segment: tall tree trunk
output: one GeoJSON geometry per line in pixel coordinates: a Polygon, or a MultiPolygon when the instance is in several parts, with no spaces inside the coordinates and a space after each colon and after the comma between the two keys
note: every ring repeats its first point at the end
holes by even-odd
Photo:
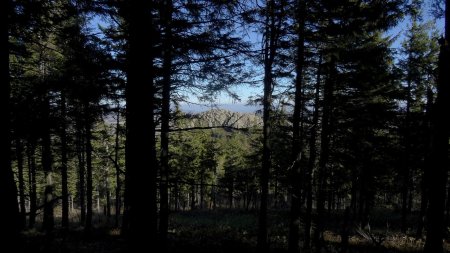
{"type": "Polygon", "coordinates": [[[84,227],[86,220],[86,216],[85,193],[85,156],[84,133],[82,125],[83,125],[82,120],[79,119],[77,123],[77,136],[76,145],[78,160],[78,175],[79,179],[78,186],[78,191],[80,211],[80,224],[84,227]]]}
{"type": "Polygon", "coordinates": [[[1,153],[0,176],[0,184],[3,188],[0,192],[0,198],[2,201],[2,208],[0,208],[0,217],[4,217],[4,222],[1,228],[5,231],[4,238],[8,245],[3,245],[3,247],[13,246],[10,248],[14,248],[18,238],[18,230],[20,223],[19,209],[17,203],[17,190],[11,165],[11,159],[10,155],[11,151],[10,128],[10,96],[9,61],[9,25],[8,14],[11,9],[11,0],[7,0],[0,3],[1,16],[0,29],[2,46],[0,50],[1,64],[1,86],[0,90],[1,98],[1,115],[3,116],[2,123],[1,153]]]}
{"type": "Polygon", "coordinates": [[[448,160],[448,153],[449,131],[450,127],[449,122],[445,116],[448,114],[448,108],[450,108],[450,71],[450,50],[449,46],[450,32],[450,0],[446,0],[445,19],[445,38],[440,41],[441,45],[438,65],[439,71],[436,102],[435,102],[432,113],[432,134],[431,141],[432,145],[429,163],[426,171],[429,178],[428,182],[429,192],[429,206],[427,216],[427,236],[424,251],[426,253],[439,253],[443,252],[443,242],[445,222],[444,212],[445,208],[445,200],[449,161],[448,160]]]}
{"type": "Polygon", "coordinates": [[[66,129],[67,125],[66,120],[66,116],[67,112],[66,107],[66,98],[63,90],[61,93],[61,124],[60,128],[61,150],[61,179],[62,201],[62,228],[69,228],[69,212],[68,189],[68,176],[67,171],[68,167],[67,146],[67,133],[66,129]]]}
{"type": "Polygon", "coordinates": [[[161,6],[161,18],[163,25],[164,37],[163,50],[163,67],[162,72],[163,77],[162,84],[162,96],[161,119],[161,148],[160,152],[161,172],[160,193],[161,197],[160,202],[160,220],[159,224],[160,242],[162,247],[166,252],[167,248],[167,236],[169,212],[168,194],[169,172],[169,136],[170,106],[171,96],[170,98],[171,86],[172,64],[172,30],[171,26],[172,18],[172,0],[164,0],[161,6]]]}
{"type": "Polygon", "coordinates": [[[402,190],[401,188],[402,196],[402,205],[401,226],[401,230],[404,234],[407,228],[407,220],[408,210],[407,206],[408,202],[408,194],[410,183],[410,170],[409,166],[410,146],[410,117],[411,111],[410,113],[411,103],[411,80],[409,72],[408,74],[407,91],[406,112],[404,128],[404,154],[403,160],[402,183],[402,190]]]}
{"type": "Polygon", "coordinates": [[[322,62],[322,56],[320,53],[319,59],[316,82],[314,104],[314,109],[312,122],[312,126],[310,130],[309,151],[309,155],[308,166],[306,170],[305,177],[306,187],[305,185],[306,197],[306,208],[304,222],[304,230],[305,235],[304,240],[304,249],[310,249],[311,234],[312,212],[312,186],[313,184],[312,179],[312,174],[314,169],[316,165],[316,158],[317,154],[316,149],[316,143],[318,124],[319,117],[320,97],[321,76],[322,62]]]}
{"type": "Polygon", "coordinates": [[[125,206],[128,221],[124,228],[130,242],[131,250],[142,251],[155,245],[157,233],[156,191],[156,178],[157,166],[155,140],[154,104],[153,69],[153,40],[155,32],[152,19],[153,1],[127,1],[121,6],[125,19],[128,24],[127,80],[126,89],[126,120],[127,124],[126,137],[126,151],[125,206]],[[141,231],[148,231],[146,234],[141,231]]]}
{"type": "Polygon", "coordinates": [[[30,200],[29,221],[29,225],[28,223],[29,228],[33,228],[35,224],[36,219],[37,205],[37,200],[36,177],[36,162],[35,153],[36,145],[35,141],[30,140],[27,145],[27,149],[28,169],[28,176],[29,192],[30,200]]]}
{"type": "Polygon", "coordinates": [[[271,147],[270,143],[271,127],[271,109],[272,103],[273,69],[274,60],[277,49],[277,42],[279,35],[278,28],[276,23],[275,6],[274,0],[268,0],[266,5],[267,11],[265,23],[264,59],[264,76],[263,81],[264,85],[263,106],[263,152],[260,178],[261,194],[260,206],[258,222],[258,226],[257,247],[259,252],[266,252],[269,250],[268,239],[267,216],[269,182],[271,163],[271,147]]]}
{"type": "Polygon", "coordinates": [[[316,229],[314,235],[314,240],[317,250],[321,249],[323,242],[324,216],[325,195],[327,166],[329,157],[330,150],[329,143],[330,145],[331,123],[332,104],[333,94],[333,84],[335,76],[335,61],[333,58],[328,65],[329,67],[329,73],[324,88],[322,123],[322,127],[320,145],[320,153],[317,182],[317,208],[316,229]]]}
{"type": "Polygon", "coordinates": [[[91,130],[92,126],[89,110],[90,110],[87,104],[84,109],[86,110],[85,129],[86,163],[86,216],[85,231],[87,235],[90,235],[92,228],[93,204],[93,188],[92,167],[92,152],[93,152],[91,140],[92,136],[91,130]]]}
{"type": "Polygon", "coordinates": [[[291,156],[293,162],[291,170],[292,175],[291,180],[291,204],[290,217],[289,232],[288,251],[292,253],[299,252],[299,241],[300,237],[299,235],[301,212],[301,173],[300,162],[302,158],[303,140],[302,141],[303,136],[300,136],[300,130],[301,112],[303,109],[303,89],[302,85],[303,79],[304,53],[304,44],[305,40],[304,35],[305,11],[305,0],[297,0],[297,20],[299,27],[298,27],[296,70],[295,91],[293,119],[293,132],[291,156]]]}
{"type": "Polygon", "coordinates": [[[204,181],[205,173],[206,172],[202,171],[200,181],[200,208],[201,210],[205,208],[205,183],[204,181]]]}
{"type": "Polygon", "coordinates": [[[428,202],[426,182],[425,183],[426,179],[423,177],[422,176],[421,189],[421,204],[419,214],[418,221],[417,225],[416,238],[421,238],[422,236],[426,212],[428,206],[428,202]]]}
{"type": "Polygon", "coordinates": [[[190,202],[190,206],[191,210],[194,210],[195,208],[195,195],[196,193],[195,184],[193,184],[191,185],[190,202]]]}
{"type": "Polygon", "coordinates": [[[229,181],[228,192],[228,199],[229,209],[232,209],[233,207],[233,199],[234,187],[234,183],[232,178],[230,183],[229,181]]]}
{"type": "Polygon", "coordinates": [[[109,169],[106,169],[105,178],[104,177],[105,182],[105,186],[106,190],[105,189],[106,199],[106,215],[108,219],[108,223],[111,216],[111,193],[109,187],[110,187],[109,178],[109,169]]]}
{"type": "Polygon", "coordinates": [[[121,210],[121,181],[120,174],[121,172],[118,161],[119,157],[119,146],[120,124],[120,106],[118,103],[117,108],[117,117],[116,122],[115,137],[114,158],[114,162],[116,173],[116,181],[115,198],[116,196],[115,203],[115,227],[119,227],[120,218],[121,210]]]}
{"type": "Polygon", "coordinates": [[[25,188],[23,170],[24,172],[23,146],[22,142],[18,137],[16,140],[16,148],[17,166],[18,172],[17,177],[18,175],[19,191],[19,195],[20,217],[20,229],[21,229],[25,228],[26,224],[26,218],[25,197],[25,188]]]}
{"type": "Polygon", "coordinates": [[[179,206],[180,204],[180,191],[179,187],[178,182],[175,181],[174,189],[175,191],[175,201],[174,199],[175,204],[174,208],[176,212],[178,212],[180,208],[179,206]]]}
{"type": "Polygon", "coordinates": [[[44,210],[43,227],[47,234],[51,233],[54,228],[54,209],[53,192],[54,188],[53,177],[52,158],[51,147],[51,141],[49,119],[49,109],[50,111],[49,99],[50,98],[46,97],[43,102],[43,121],[45,125],[43,125],[42,142],[42,165],[44,172],[45,176],[44,201],[44,210]]]}

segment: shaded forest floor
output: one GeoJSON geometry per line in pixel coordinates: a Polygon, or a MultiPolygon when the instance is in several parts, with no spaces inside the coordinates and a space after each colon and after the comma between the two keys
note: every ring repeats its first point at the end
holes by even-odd
{"type": "MultiPolygon", "coordinates": [[[[169,252],[194,252],[199,253],[206,252],[219,253],[234,252],[256,252],[256,245],[257,213],[252,211],[230,210],[200,211],[173,212],[170,218],[169,243],[169,252]]],[[[27,252],[66,253],[78,252],[85,253],[121,253],[128,252],[126,242],[120,235],[120,230],[111,226],[106,222],[100,227],[96,227],[90,236],[86,237],[82,228],[74,225],[70,230],[65,232],[58,228],[50,237],[35,229],[23,232],[23,242],[15,252],[27,252]]],[[[371,234],[385,238],[382,244],[377,246],[370,238],[366,238],[354,230],[350,234],[350,247],[349,252],[354,253],[366,252],[370,253],[393,252],[422,252],[424,240],[415,238],[412,231],[408,234],[403,234],[395,230],[397,219],[396,214],[390,213],[389,220],[380,216],[373,216],[381,218],[371,220],[371,234]]],[[[288,211],[274,211],[269,213],[270,227],[269,231],[271,252],[287,252],[288,216],[288,211]]],[[[340,252],[340,234],[341,214],[337,213],[327,216],[327,230],[324,235],[326,243],[322,252],[340,252]]],[[[446,250],[450,253],[450,243],[446,241],[445,246],[446,250]]],[[[414,225],[414,217],[409,221],[414,225]]]]}

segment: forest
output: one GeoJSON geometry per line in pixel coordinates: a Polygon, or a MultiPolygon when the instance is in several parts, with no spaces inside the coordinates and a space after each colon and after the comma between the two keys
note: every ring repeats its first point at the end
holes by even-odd
{"type": "Polygon", "coordinates": [[[6,252],[82,252],[86,253],[145,252],[356,252],[413,252],[436,253],[450,252],[450,185],[448,181],[450,118],[450,0],[0,0],[1,23],[1,137],[0,191],[1,243],[6,252]],[[229,111],[219,107],[222,97],[257,108],[252,112],[229,111]],[[190,112],[184,109],[187,104],[209,105],[209,110],[190,112]]]}

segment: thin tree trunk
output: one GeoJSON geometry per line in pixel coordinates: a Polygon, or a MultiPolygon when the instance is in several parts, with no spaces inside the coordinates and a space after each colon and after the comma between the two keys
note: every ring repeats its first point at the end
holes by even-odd
{"type": "Polygon", "coordinates": [[[416,237],[417,238],[421,238],[422,236],[426,212],[428,205],[428,200],[426,190],[425,180],[426,179],[422,178],[421,187],[421,204],[420,209],[417,226],[416,237]]]}
{"type": "MultiPolygon", "coordinates": [[[[404,152],[402,178],[403,183],[401,193],[402,191],[402,200],[401,231],[405,234],[407,227],[407,220],[408,210],[407,206],[408,202],[408,194],[410,183],[410,170],[409,166],[410,144],[410,133],[409,135],[410,128],[410,124],[411,92],[411,80],[408,80],[407,91],[406,111],[404,131],[404,152]]],[[[407,79],[410,79],[409,74],[407,79]]]]}
{"type": "Polygon", "coordinates": [[[269,249],[268,239],[267,216],[269,182],[271,163],[271,147],[270,143],[271,127],[271,115],[272,97],[273,75],[272,70],[277,48],[278,33],[276,24],[275,9],[275,4],[274,0],[269,0],[267,3],[267,10],[265,28],[264,55],[264,74],[263,117],[263,151],[260,180],[261,192],[260,209],[259,211],[258,226],[257,247],[259,252],[267,252],[269,249]]]}
{"type": "MultiPolygon", "coordinates": [[[[86,213],[85,234],[90,235],[92,228],[93,204],[93,188],[92,167],[92,152],[93,152],[91,140],[92,136],[91,130],[92,126],[91,122],[90,115],[86,115],[85,124],[86,158],[86,213]]],[[[85,110],[89,110],[88,106],[85,106],[85,110]]]]}
{"type": "Polygon", "coordinates": [[[424,251],[426,253],[439,253],[443,252],[443,244],[445,221],[444,213],[445,207],[445,200],[449,161],[448,160],[448,151],[449,131],[450,127],[449,122],[445,116],[448,114],[448,108],[450,108],[450,89],[449,85],[450,79],[450,50],[448,42],[450,38],[450,0],[446,0],[445,19],[445,40],[440,40],[441,44],[438,67],[439,71],[436,102],[435,102],[432,113],[432,134],[431,141],[432,145],[429,163],[426,171],[429,178],[429,206],[427,216],[427,236],[424,251]]]}
{"type": "Polygon", "coordinates": [[[36,165],[35,150],[36,145],[34,141],[29,141],[28,145],[27,146],[28,168],[28,175],[29,191],[30,199],[29,222],[29,228],[33,228],[35,224],[36,218],[37,204],[37,200],[36,177],[36,165]],[[34,142],[32,143],[29,142],[34,142]]]}
{"type": "Polygon", "coordinates": [[[174,199],[175,204],[174,208],[176,212],[178,212],[180,208],[179,206],[180,198],[180,191],[179,186],[177,182],[175,182],[175,187],[174,185],[175,191],[175,201],[174,199]]]}
{"type": "Polygon", "coordinates": [[[204,209],[205,207],[205,189],[204,176],[205,178],[204,173],[205,175],[204,171],[202,171],[200,181],[200,209],[204,209]]]}
{"type": "Polygon", "coordinates": [[[68,204],[69,206],[68,199],[68,176],[67,171],[68,167],[67,147],[66,114],[67,114],[66,109],[66,98],[63,90],[61,93],[61,124],[60,128],[61,150],[61,178],[62,200],[62,228],[69,228],[69,209],[68,204]]]}
{"type": "Polygon", "coordinates": [[[106,198],[106,215],[108,219],[108,223],[111,216],[111,193],[109,187],[110,187],[109,182],[109,171],[110,170],[106,169],[105,181],[105,185],[106,191],[105,190],[106,198]]]}
{"type": "Polygon", "coordinates": [[[305,12],[305,1],[301,0],[297,0],[297,21],[299,26],[298,28],[296,70],[295,93],[293,119],[293,132],[291,158],[293,162],[291,170],[292,170],[291,187],[291,204],[290,217],[289,232],[288,251],[292,253],[299,252],[299,238],[301,212],[301,173],[300,162],[302,158],[303,141],[300,132],[301,111],[303,110],[303,89],[302,85],[303,81],[304,49],[304,40],[305,42],[304,34],[305,12]]]}
{"type": "Polygon", "coordinates": [[[321,70],[322,68],[322,56],[320,53],[319,59],[316,82],[314,104],[314,110],[313,115],[312,126],[310,130],[309,151],[309,155],[308,166],[306,170],[305,177],[306,187],[305,185],[306,197],[306,207],[304,223],[305,223],[304,231],[305,235],[304,240],[304,249],[310,249],[311,235],[312,211],[312,184],[313,186],[312,178],[313,180],[312,174],[316,164],[316,158],[317,154],[316,149],[316,142],[318,125],[320,101],[321,70]]]}
{"type": "Polygon", "coordinates": [[[54,213],[53,192],[54,188],[53,177],[52,158],[51,147],[51,138],[50,134],[49,115],[49,99],[45,98],[43,102],[43,122],[46,124],[43,126],[42,145],[42,165],[44,172],[45,176],[44,201],[44,210],[43,227],[47,234],[49,234],[53,231],[54,227],[54,213]]]}
{"type": "Polygon", "coordinates": [[[78,160],[78,174],[79,178],[78,191],[80,211],[80,223],[83,227],[84,226],[86,221],[86,217],[85,194],[85,155],[84,157],[85,152],[84,137],[81,120],[80,119],[78,123],[77,121],[77,139],[76,144],[78,160]]]}
{"type": "Polygon", "coordinates": [[[316,229],[314,235],[314,240],[317,250],[320,250],[323,244],[324,216],[324,212],[326,180],[326,173],[330,150],[329,143],[330,145],[330,136],[331,132],[330,125],[332,109],[333,89],[333,84],[335,76],[334,74],[335,70],[335,63],[333,58],[329,64],[329,75],[325,83],[324,90],[323,110],[322,119],[322,130],[321,134],[320,147],[320,157],[319,162],[317,184],[318,182],[317,191],[317,210],[316,229]]]}
{"type": "Polygon", "coordinates": [[[25,228],[26,224],[26,218],[25,197],[25,193],[24,174],[23,147],[22,141],[20,139],[16,139],[16,148],[17,166],[18,172],[19,194],[20,218],[20,229],[21,229],[25,228]]]}
{"type": "Polygon", "coordinates": [[[119,227],[120,218],[121,212],[121,186],[120,169],[118,161],[119,157],[119,147],[120,125],[120,106],[118,103],[117,108],[117,117],[116,121],[115,138],[114,157],[114,161],[116,176],[116,183],[115,198],[116,196],[115,203],[115,227],[119,227]]]}
{"type": "Polygon", "coordinates": [[[195,185],[191,185],[190,204],[191,210],[194,210],[195,208],[195,185]]]}
{"type": "Polygon", "coordinates": [[[233,197],[234,189],[234,185],[233,178],[229,184],[228,191],[228,197],[229,209],[232,209],[233,207],[233,197]]]}
{"type": "Polygon", "coordinates": [[[161,148],[160,152],[161,172],[160,193],[161,197],[160,202],[160,220],[159,224],[160,244],[165,252],[167,249],[167,236],[169,212],[168,193],[169,171],[169,137],[170,105],[171,97],[170,99],[171,86],[172,64],[172,30],[171,26],[172,18],[172,0],[165,0],[161,6],[161,19],[163,23],[164,37],[163,60],[162,73],[163,71],[162,90],[161,124],[161,148]]]}

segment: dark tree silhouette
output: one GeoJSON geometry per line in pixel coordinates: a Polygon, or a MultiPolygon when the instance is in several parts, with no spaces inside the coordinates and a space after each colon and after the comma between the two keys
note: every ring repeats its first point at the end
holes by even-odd
{"type": "Polygon", "coordinates": [[[51,141],[50,116],[50,100],[48,96],[49,95],[45,95],[42,102],[42,120],[41,126],[42,128],[41,132],[42,138],[42,157],[41,161],[45,176],[44,203],[44,208],[43,229],[49,234],[53,232],[54,226],[54,185],[52,159],[51,141]]]}
{"type": "Polygon", "coordinates": [[[10,9],[11,11],[10,0],[7,1],[2,1],[0,6],[1,14],[1,35],[2,47],[0,52],[1,62],[1,92],[0,90],[2,104],[1,105],[2,114],[4,117],[4,124],[2,128],[1,149],[0,180],[0,185],[2,185],[2,189],[0,192],[0,198],[4,204],[3,204],[0,212],[1,216],[6,218],[3,227],[6,232],[4,238],[6,243],[5,247],[9,246],[13,247],[18,238],[18,229],[20,226],[19,210],[16,195],[17,197],[17,189],[14,180],[11,164],[10,118],[10,88],[9,65],[9,22],[8,18],[10,9]]]}
{"type": "Polygon", "coordinates": [[[268,237],[268,224],[267,218],[268,200],[269,182],[271,163],[271,146],[270,139],[272,127],[271,120],[272,96],[274,81],[273,69],[277,50],[280,33],[279,29],[282,21],[281,19],[284,6],[275,0],[267,0],[264,12],[265,17],[264,26],[263,59],[264,76],[263,81],[264,86],[263,93],[263,142],[262,161],[260,177],[261,195],[261,199],[258,222],[258,231],[257,246],[259,250],[263,252],[269,250],[268,237]]]}
{"type": "Polygon", "coordinates": [[[161,240],[160,242],[163,248],[167,248],[167,232],[168,228],[169,204],[168,190],[169,176],[169,124],[170,118],[171,86],[172,64],[172,13],[173,5],[171,0],[164,0],[160,7],[162,26],[163,24],[163,48],[162,85],[161,119],[161,140],[160,161],[161,167],[160,196],[160,216],[159,231],[161,240]]]}
{"type": "Polygon", "coordinates": [[[66,127],[67,129],[66,116],[67,118],[66,96],[65,91],[61,91],[61,99],[60,103],[61,103],[60,107],[61,115],[60,131],[61,147],[61,178],[62,200],[62,227],[68,228],[69,224],[69,203],[68,194],[69,196],[68,189],[68,161],[67,132],[66,127]]]}
{"type": "Polygon", "coordinates": [[[449,137],[449,131],[450,127],[449,122],[446,118],[447,112],[450,107],[450,89],[449,85],[450,79],[450,50],[448,41],[450,37],[450,0],[445,0],[445,37],[440,39],[440,50],[438,68],[438,76],[437,97],[432,109],[431,122],[432,131],[431,142],[431,152],[428,167],[426,171],[429,190],[429,206],[427,216],[428,223],[427,226],[427,236],[424,251],[426,253],[438,253],[443,252],[443,248],[442,239],[444,238],[445,220],[444,212],[449,161],[448,157],[449,137]]]}
{"type": "Polygon", "coordinates": [[[303,136],[300,136],[300,128],[301,112],[303,109],[303,79],[305,36],[304,30],[306,10],[306,1],[298,0],[296,4],[297,12],[296,22],[298,23],[297,38],[296,74],[295,87],[294,109],[292,117],[293,127],[292,150],[292,154],[291,154],[293,162],[291,170],[292,170],[291,195],[291,202],[289,234],[288,250],[293,253],[299,251],[299,237],[301,209],[301,193],[302,195],[301,186],[301,171],[300,160],[302,159],[303,141],[303,136]]]}
{"type": "Polygon", "coordinates": [[[132,243],[131,247],[140,250],[155,246],[157,217],[156,210],[156,173],[157,169],[155,143],[154,103],[153,70],[153,42],[155,34],[152,21],[153,1],[140,1],[136,0],[124,2],[121,11],[127,23],[128,44],[127,51],[127,57],[126,112],[126,152],[125,203],[126,221],[124,221],[124,232],[128,233],[128,237],[132,243]],[[148,231],[146,234],[141,231],[148,231]]]}

